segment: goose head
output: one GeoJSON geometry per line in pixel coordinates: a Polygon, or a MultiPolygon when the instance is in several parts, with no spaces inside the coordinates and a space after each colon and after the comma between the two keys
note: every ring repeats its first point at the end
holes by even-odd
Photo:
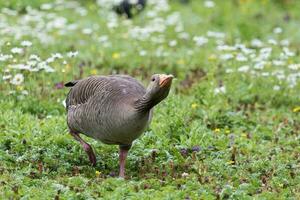
{"type": "Polygon", "coordinates": [[[166,98],[168,96],[170,89],[172,83],[173,75],[159,74],[153,74],[151,78],[148,86],[146,90],[146,94],[137,102],[137,106],[138,110],[144,111],[148,111],[149,110],[156,105],[166,98]]]}
{"type": "Polygon", "coordinates": [[[173,77],[173,75],[158,74],[154,74],[151,78],[151,79],[146,91],[146,94],[150,101],[151,102],[155,105],[162,101],[163,100],[168,96],[170,89],[173,77]]]}

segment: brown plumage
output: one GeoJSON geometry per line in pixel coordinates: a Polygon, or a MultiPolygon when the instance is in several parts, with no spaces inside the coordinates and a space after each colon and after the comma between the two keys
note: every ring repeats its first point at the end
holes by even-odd
{"type": "Polygon", "coordinates": [[[87,153],[92,164],[96,165],[96,158],[90,145],[83,140],[79,135],[79,132],[107,144],[115,144],[120,146],[120,176],[124,177],[125,173],[125,159],[133,141],[139,137],[150,122],[152,114],[152,108],[161,101],[166,98],[169,92],[173,76],[169,75],[153,75],[150,83],[147,89],[135,79],[129,76],[121,75],[112,75],[110,76],[93,76],[81,80],[68,82],[64,85],[67,87],[72,87],[66,99],[67,113],[67,121],[70,132],[76,140],[80,142],[87,153]]]}

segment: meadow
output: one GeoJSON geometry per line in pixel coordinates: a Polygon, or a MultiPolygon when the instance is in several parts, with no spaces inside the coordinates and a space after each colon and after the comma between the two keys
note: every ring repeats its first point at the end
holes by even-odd
{"type": "Polygon", "coordinates": [[[132,19],[116,15],[109,0],[22,0],[2,1],[0,3],[0,199],[193,199],[300,199],[300,4],[298,0],[193,0],[187,2],[178,0],[148,0],[146,8],[132,19]],[[107,145],[83,136],[94,148],[98,162],[93,168],[82,148],[68,133],[64,103],[68,90],[63,83],[92,75],[128,74],[143,82],[145,86],[149,83],[151,75],[156,73],[172,73],[175,77],[169,97],[155,108],[152,124],[134,144],[128,156],[126,179],[118,178],[118,147],[107,145]]]}

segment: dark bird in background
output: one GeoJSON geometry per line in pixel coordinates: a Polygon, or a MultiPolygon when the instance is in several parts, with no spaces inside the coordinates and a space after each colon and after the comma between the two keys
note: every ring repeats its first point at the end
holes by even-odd
{"type": "Polygon", "coordinates": [[[123,0],[120,4],[114,7],[114,10],[120,15],[124,15],[129,18],[131,18],[136,14],[137,14],[143,10],[145,8],[146,4],[146,0],[136,0],[135,3],[131,3],[134,1],[128,0],[123,0]]]}
{"type": "Polygon", "coordinates": [[[81,138],[79,134],[81,133],[107,144],[119,145],[119,158],[120,170],[119,177],[125,177],[125,162],[128,152],[131,147],[133,141],[138,138],[150,123],[152,116],[153,107],[159,103],[168,96],[172,81],[173,75],[156,74],[151,77],[150,83],[146,90],[142,84],[132,77],[124,75],[96,76],[92,76],[81,80],[72,81],[65,84],[66,87],[71,87],[66,99],[67,121],[70,133],[80,143],[87,154],[92,165],[96,165],[96,157],[91,146],[81,138]]]}

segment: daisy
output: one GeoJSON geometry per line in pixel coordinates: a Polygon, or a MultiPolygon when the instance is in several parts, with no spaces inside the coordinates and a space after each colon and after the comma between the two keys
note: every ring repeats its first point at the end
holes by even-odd
{"type": "Polygon", "coordinates": [[[10,82],[11,84],[15,85],[19,85],[23,83],[24,79],[24,78],[23,74],[17,73],[19,74],[16,74],[10,82]]]}

